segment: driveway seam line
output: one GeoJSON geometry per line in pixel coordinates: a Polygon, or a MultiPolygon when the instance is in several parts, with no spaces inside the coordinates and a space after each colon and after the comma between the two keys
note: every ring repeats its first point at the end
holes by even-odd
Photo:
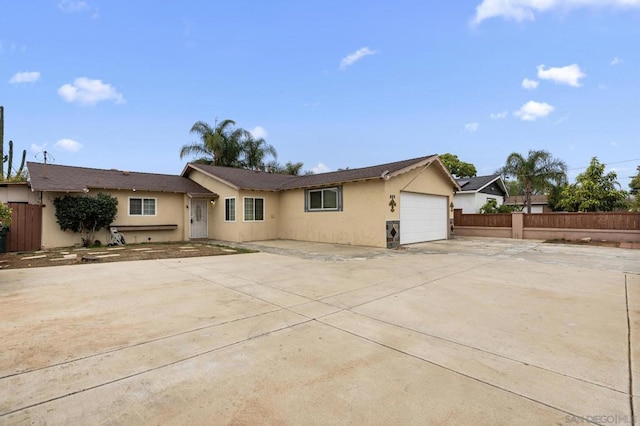
{"type": "Polygon", "coordinates": [[[275,309],[271,311],[231,320],[217,324],[209,325],[169,335],[159,337],[142,342],[137,343],[120,347],[114,349],[77,358],[44,366],[15,373],[0,377],[1,380],[34,372],[43,370],[93,358],[137,347],[183,335],[233,323],[239,321],[255,318],[268,314],[275,313],[283,310],[285,308],[279,307],[279,309],[275,309]]]}
{"type": "Polygon", "coordinates": [[[584,383],[600,387],[617,393],[626,394],[626,392],[601,384],[592,382],[584,379],[548,369],[538,365],[525,362],[521,360],[473,346],[457,341],[448,339],[440,336],[428,333],[402,325],[370,316],[364,313],[356,312],[348,310],[353,314],[363,316],[367,318],[410,331],[426,336],[471,349],[504,359],[535,368],[547,372],[571,379],[577,380],[584,383]]]}
{"type": "Polygon", "coordinates": [[[627,353],[628,364],[629,380],[629,386],[628,391],[630,408],[631,418],[631,424],[634,424],[635,417],[634,412],[633,389],[633,371],[632,358],[631,335],[631,323],[629,311],[628,281],[626,273],[625,275],[625,297],[627,328],[627,344],[628,348],[627,353]]]}
{"type": "Polygon", "coordinates": [[[4,413],[0,413],[0,417],[2,417],[21,411],[71,396],[115,383],[132,378],[137,376],[168,367],[187,361],[224,349],[243,343],[277,332],[311,322],[312,320],[307,320],[293,325],[287,325],[283,327],[269,331],[213,349],[202,352],[180,359],[173,361],[169,363],[115,379],[62,395],[43,401],[9,411],[4,413]]]}
{"type": "Polygon", "coordinates": [[[323,324],[354,336],[374,344],[375,345],[380,346],[421,361],[446,370],[466,378],[489,386],[502,391],[525,399],[571,416],[583,420],[588,423],[595,424],[599,424],[581,416],[543,402],[519,393],[503,388],[499,386],[448,367],[427,359],[421,357],[387,345],[356,334],[348,330],[343,329],[334,325],[322,322],[323,324]]]}

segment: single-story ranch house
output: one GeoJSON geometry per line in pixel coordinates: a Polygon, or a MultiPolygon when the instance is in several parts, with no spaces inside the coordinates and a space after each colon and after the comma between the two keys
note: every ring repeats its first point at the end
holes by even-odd
{"type": "Polygon", "coordinates": [[[369,167],[302,176],[283,175],[257,171],[188,163],[180,176],[85,168],[28,162],[31,189],[42,206],[42,247],[70,246],[79,242],[78,234],[61,231],[56,221],[53,200],[70,193],[94,195],[101,191],[118,198],[118,213],[113,224],[129,243],[210,239],[237,242],[282,239],[384,247],[449,238],[453,196],[460,188],[436,154],[424,157],[369,167]]]}

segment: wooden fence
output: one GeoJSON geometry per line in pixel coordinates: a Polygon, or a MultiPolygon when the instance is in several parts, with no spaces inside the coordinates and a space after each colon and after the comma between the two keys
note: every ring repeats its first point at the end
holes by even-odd
{"type": "Polygon", "coordinates": [[[596,229],[619,230],[640,230],[640,213],[622,213],[617,212],[613,213],[556,213],[524,214],[524,228],[555,228],[578,229],[596,229]]]}
{"type": "Polygon", "coordinates": [[[456,209],[454,212],[454,226],[490,227],[512,227],[512,214],[508,213],[509,214],[463,214],[461,209],[456,209]]]}
{"type": "Polygon", "coordinates": [[[462,236],[481,236],[506,238],[543,239],[556,239],[575,240],[587,238],[636,244],[640,244],[640,213],[626,213],[622,212],[602,213],[552,213],[526,214],[519,212],[508,214],[463,214],[461,209],[455,209],[454,214],[454,234],[462,236]]]}
{"type": "Polygon", "coordinates": [[[7,237],[7,251],[22,251],[39,250],[41,246],[42,212],[42,206],[23,203],[8,203],[8,207],[12,209],[12,220],[7,237]]]}

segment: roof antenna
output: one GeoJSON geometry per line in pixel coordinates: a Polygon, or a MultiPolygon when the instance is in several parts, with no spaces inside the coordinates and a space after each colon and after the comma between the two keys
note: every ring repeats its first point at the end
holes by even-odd
{"type": "MultiPolygon", "coordinates": [[[[48,151],[44,150],[41,154],[43,155],[44,162],[43,171],[43,177],[47,177],[46,169],[48,157],[51,157],[52,160],[55,161],[55,159],[48,151]]],[[[38,153],[35,156],[37,159],[40,153],[38,153]]]]}

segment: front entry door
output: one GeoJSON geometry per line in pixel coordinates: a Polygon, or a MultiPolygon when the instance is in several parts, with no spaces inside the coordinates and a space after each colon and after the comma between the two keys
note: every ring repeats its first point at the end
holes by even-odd
{"type": "Polygon", "coordinates": [[[207,200],[203,199],[191,199],[190,212],[191,215],[190,220],[191,223],[190,228],[190,238],[207,238],[208,234],[208,219],[207,200]]]}

